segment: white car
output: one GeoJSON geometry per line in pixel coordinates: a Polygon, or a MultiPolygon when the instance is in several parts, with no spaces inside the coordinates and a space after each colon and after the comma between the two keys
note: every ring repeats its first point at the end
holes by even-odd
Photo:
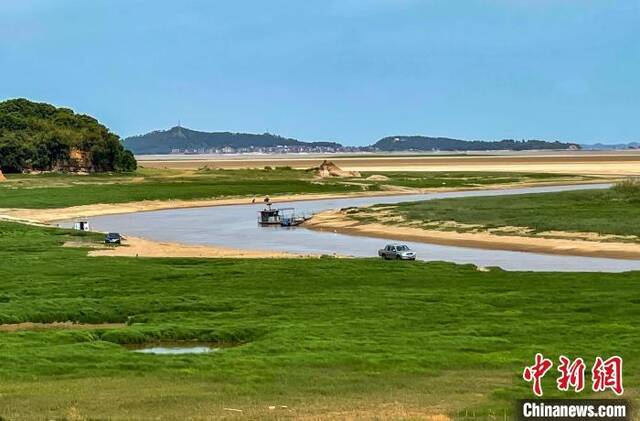
{"type": "Polygon", "coordinates": [[[388,259],[407,260],[416,260],[416,253],[411,250],[407,245],[397,244],[389,244],[385,248],[378,251],[378,255],[386,260],[388,259]]]}

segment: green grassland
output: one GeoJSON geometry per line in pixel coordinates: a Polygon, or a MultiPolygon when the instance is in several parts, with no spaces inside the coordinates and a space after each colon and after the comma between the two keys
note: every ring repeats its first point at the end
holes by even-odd
{"type": "Polygon", "coordinates": [[[52,174],[8,176],[8,182],[0,184],[0,207],[35,208],[52,208],[101,203],[120,203],[145,200],[182,200],[261,195],[309,193],[343,193],[363,190],[361,186],[342,183],[338,180],[315,180],[310,172],[298,171],[285,168],[270,170],[213,170],[185,171],[142,169],[135,173],[127,175],[109,174],[82,176],[67,174],[52,174]]]}
{"type": "Polygon", "coordinates": [[[389,178],[385,183],[397,186],[413,188],[465,188],[484,187],[492,185],[504,185],[525,183],[564,182],[592,181],[596,178],[587,176],[540,173],[519,173],[497,172],[460,172],[456,171],[448,172],[393,172],[361,172],[363,178],[381,174],[389,178]]]}
{"type": "MultiPolygon", "coordinates": [[[[520,378],[522,370],[538,351],[555,360],[561,354],[584,358],[591,365],[596,355],[620,354],[624,359],[625,397],[635,399],[640,389],[640,290],[640,273],[615,274],[506,272],[495,268],[485,273],[470,265],[462,266],[444,263],[390,262],[367,259],[161,259],[86,257],[86,249],[60,247],[69,240],[97,241],[92,235],[0,222],[0,323],[71,321],[88,323],[123,322],[128,326],[114,329],[0,332],[0,416],[8,419],[209,419],[216,417],[282,418],[308,416],[421,418],[425,413],[501,417],[512,412],[515,398],[532,396],[529,387],[520,378]],[[133,353],[122,344],[160,341],[192,340],[219,343],[223,351],[202,355],[156,356],[133,353]],[[244,410],[240,414],[223,408],[244,410]]],[[[555,375],[545,377],[545,396],[572,397],[576,394],[553,392],[555,375]]]]}
{"type": "Polygon", "coordinates": [[[384,190],[392,186],[419,188],[443,188],[480,187],[495,184],[509,184],[527,182],[574,182],[590,179],[582,176],[543,174],[475,173],[457,172],[453,173],[409,172],[383,173],[390,179],[381,181],[365,179],[374,173],[366,173],[360,178],[347,178],[315,179],[313,171],[297,170],[282,167],[271,169],[223,170],[205,168],[195,171],[142,169],[130,174],[104,174],[83,176],[57,173],[20,175],[7,175],[8,180],[0,184],[0,208],[53,208],[102,203],[120,203],[145,200],[185,200],[230,197],[245,197],[282,194],[323,193],[341,193],[384,190]]]}
{"type": "Polygon", "coordinates": [[[380,208],[387,215],[398,215],[404,218],[404,223],[421,223],[433,230],[435,221],[453,221],[470,226],[447,226],[443,228],[461,231],[483,228],[514,227],[526,227],[531,229],[530,235],[547,231],[592,232],[602,234],[625,236],[640,236],[640,192],[615,187],[607,190],[589,190],[506,196],[493,196],[443,199],[402,203],[395,205],[383,205],[375,206],[370,209],[351,209],[348,216],[364,221],[378,221],[384,223],[384,218],[376,218],[376,209],[380,208]]]}

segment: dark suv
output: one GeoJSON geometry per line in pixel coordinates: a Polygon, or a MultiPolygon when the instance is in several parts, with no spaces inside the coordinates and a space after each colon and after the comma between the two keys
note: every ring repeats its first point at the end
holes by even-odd
{"type": "Polygon", "coordinates": [[[104,242],[107,244],[115,244],[120,245],[121,243],[122,238],[120,234],[118,233],[107,233],[105,237],[104,242]]]}

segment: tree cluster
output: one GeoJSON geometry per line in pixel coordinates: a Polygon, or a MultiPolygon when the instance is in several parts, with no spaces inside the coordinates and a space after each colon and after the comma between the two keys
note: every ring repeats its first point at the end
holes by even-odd
{"type": "Polygon", "coordinates": [[[136,169],[137,163],[132,153],[124,149],[118,136],[90,116],[78,114],[67,108],[58,108],[48,104],[31,102],[24,98],[0,102],[0,169],[6,173],[36,170],[42,171],[83,169],[88,171],[103,172],[111,171],[120,172],[128,172],[136,169]],[[80,155],[83,159],[75,158],[80,155]]]}
{"type": "Polygon", "coordinates": [[[387,137],[380,140],[372,146],[375,149],[385,151],[408,151],[412,150],[425,151],[439,150],[442,151],[477,151],[500,150],[511,150],[516,151],[548,149],[552,150],[577,149],[581,147],[574,143],[565,143],[556,141],[532,140],[524,140],[520,141],[511,139],[506,139],[498,141],[468,141],[456,139],[440,137],[412,136],[401,136],[399,137],[387,137]]]}

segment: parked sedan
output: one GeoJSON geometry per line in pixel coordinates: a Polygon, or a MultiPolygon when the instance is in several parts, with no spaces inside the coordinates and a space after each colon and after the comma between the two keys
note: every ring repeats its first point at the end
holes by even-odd
{"type": "Polygon", "coordinates": [[[386,259],[409,260],[416,260],[416,253],[411,250],[407,245],[397,244],[389,244],[385,248],[378,251],[378,255],[386,260],[386,259]]]}
{"type": "Polygon", "coordinates": [[[122,240],[121,234],[117,233],[107,233],[104,240],[105,244],[115,244],[120,245],[122,240]]]}

